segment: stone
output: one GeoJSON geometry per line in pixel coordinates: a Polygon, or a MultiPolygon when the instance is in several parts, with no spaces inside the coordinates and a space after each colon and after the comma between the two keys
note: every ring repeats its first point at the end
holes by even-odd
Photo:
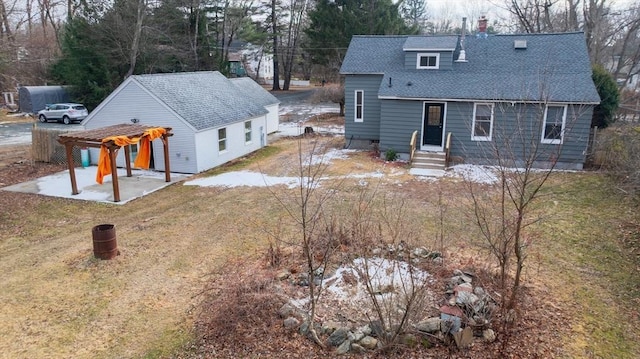
{"type": "Polygon", "coordinates": [[[327,321],[322,324],[322,332],[329,335],[335,331],[336,329],[340,327],[340,323],[335,322],[331,321],[327,321]]]}
{"type": "Polygon", "coordinates": [[[328,341],[329,345],[336,347],[340,346],[341,344],[347,340],[349,329],[344,327],[341,327],[337,329],[329,336],[328,341]]]}
{"type": "Polygon", "coordinates": [[[356,329],[356,332],[360,332],[364,334],[365,336],[370,335],[371,335],[372,331],[371,326],[367,324],[368,325],[364,325],[356,329]]]}
{"type": "Polygon", "coordinates": [[[340,344],[336,350],[336,352],[338,355],[342,355],[348,353],[351,348],[351,343],[349,340],[345,340],[342,344],[340,344]]]}
{"type": "Polygon", "coordinates": [[[456,306],[445,306],[447,305],[440,307],[440,312],[446,314],[454,316],[462,317],[464,315],[461,309],[456,306]]]}
{"type": "Polygon", "coordinates": [[[356,343],[352,343],[351,346],[351,351],[355,353],[359,353],[361,354],[366,352],[367,350],[363,347],[360,345],[356,343]]]}
{"type": "Polygon", "coordinates": [[[443,332],[447,332],[447,331],[452,334],[456,333],[460,330],[461,326],[461,318],[457,316],[450,315],[445,313],[441,313],[441,329],[443,332]]]}
{"type": "Polygon", "coordinates": [[[472,277],[469,276],[465,274],[461,275],[460,278],[461,278],[463,282],[467,283],[471,283],[472,281],[472,277]]]}
{"type": "Polygon", "coordinates": [[[462,283],[454,288],[454,291],[458,292],[462,291],[466,291],[472,293],[473,293],[473,288],[472,284],[468,283],[462,283]]]}
{"type": "Polygon", "coordinates": [[[473,291],[474,294],[481,298],[485,296],[486,294],[483,288],[481,287],[475,287],[473,291]]]}
{"type": "Polygon", "coordinates": [[[473,340],[473,332],[471,328],[469,327],[464,328],[464,329],[453,334],[454,339],[458,348],[461,349],[468,348],[471,344],[473,340]]]}
{"type": "Polygon", "coordinates": [[[460,276],[464,274],[461,270],[457,269],[453,271],[454,276],[460,276]]]}
{"type": "Polygon", "coordinates": [[[289,303],[284,303],[278,311],[278,315],[282,318],[286,318],[291,316],[297,312],[297,308],[291,304],[289,303]]]}
{"type": "Polygon", "coordinates": [[[425,248],[423,247],[418,247],[414,249],[412,254],[416,257],[418,257],[423,258],[428,256],[430,252],[425,248]]]}
{"type": "Polygon", "coordinates": [[[350,334],[350,340],[353,342],[357,342],[361,340],[365,335],[362,331],[357,330],[350,334]]]}
{"type": "Polygon", "coordinates": [[[376,348],[378,343],[378,340],[370,336],[365,336],[357,343],[360,345],[364,348],[367,349],[372,350],[376,348]]]}
{"type": "Polygon", "coordinates": [[[306,321],[305,321],[299,326],[298,330],[301,335],[307,335],[309,332],[309,323],[306,321]]]}
{"type": "Polygon", "coordinates": [[[283,270],[285,271],[282,271],[277,274],[276,275],[276,279],[280,281],[281,281],[285,280],[289,278],[291,274],[288,270],[283,270]]]}
{"type": "Polygon", "coordinates": [[[436,264],[440,265],[444,263],[444,259],[441,257],[436,257],[435,259],[434,257],[432,261],[436,264]]]}
{"type": "Polygon", "coordinates": [[[464,291],[460,291],[456,297],[456,303],[459,304],[473,305],[474,303],[478,302],[479,298],[474,294],[470,292],[464,291]]]}
{"type": "Polygon", "coordinates": [[[283,323],[285,328],[288,329],[294,329],[299,327],[300,323],[300,322],[297,318],[293,317],[289,317],[285,319],[283,323]]]}
{"type": "Polygon", "coordinates": [[[455,286],[463,282],[460,276],[454,276],[450,278],[450,283],[455,286]]]}
{"type": "Polygon", "coordinates": [[[432,317],[434,318],[429,318],[420,322],[415,325],[415,328],[419,331],[430,333],[440,331],[441,327],[441,319],[437,317],[432,317]]]}
{"type": "Polygon", "coordinates": [[[482,332],[482,336],[484,340],[490,343],[494,342],[496,340],[496,336],[495,332],[491,329],[486,329],[482,332]]]}

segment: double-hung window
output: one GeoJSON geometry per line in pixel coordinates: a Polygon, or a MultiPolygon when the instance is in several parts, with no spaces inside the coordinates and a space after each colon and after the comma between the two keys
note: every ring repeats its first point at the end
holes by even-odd
{"type": "Polygon", "coordinates": [[[477,141],[491,141],[492,135],[494,112],[494,105],[491,103],[475,103],[474,106],[473,118],[472,133],[472,140],[477,141]]]}
{"type": "Polygon", "coordinates": [[[440,53],[418,53],[417,56],[417,64],[416,69],[439,69],[439,61],[440,53]]]}
{"type": "Polygon", "coordinates": [[[219,152],[223,152],[226,151],[227,148],[226,143],[227,136],[226,132],[226,128],[221,128],[219,129],[218,130],[218,146],[219,152]]]}
{"type": "Polygon", "coordinates": [[[354,121],[357,122],[363,122],[364,118],[364,113],[363,115],[364,107],[364,91],[362,90],[356,90],[355,92],[354,101],[355,103],[354,108],[355,112],[354,121]]]}
{"type": "Polygon", "coordinates": [[[245,143],[247,144],[251,142],[252,138],[252,126],[251,121],[247,121],[244,123],[245,133],[245,143]]]}
{"type": "Polygon", "coordinates": [[[541,143],[550,144],[562,144],[565,128],[567,106],[561,105],[548,105],[545,109],[541,143]]]}

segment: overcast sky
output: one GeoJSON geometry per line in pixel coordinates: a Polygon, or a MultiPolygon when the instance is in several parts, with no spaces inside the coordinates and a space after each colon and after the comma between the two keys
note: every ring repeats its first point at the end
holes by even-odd
{"type": "MultiPolygon", "coordinates": [[[[470,29],[476,29],[475,23],[480,16],[486,16],[489,20],[489,24],[496,20],[503,23],[508,14],[504,9],[505,0],[426,0],[427,5],[428,16],[430,20],[453,19],[455,25],[460,25],[462,17],[467,17],[470,24],[470,29]]],[[[638,0],[609,0],[607,1],[615,7],[626,7],[636,2],[638,0]]]]}

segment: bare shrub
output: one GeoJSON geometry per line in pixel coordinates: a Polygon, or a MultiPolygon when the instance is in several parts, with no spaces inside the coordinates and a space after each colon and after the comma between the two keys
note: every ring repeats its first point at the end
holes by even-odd
{"type": "Polygon", "coordinates": [[[636,196],[640,191],[640,125],[636,124],[618,123],[598,132],[595,147],[594,163],[607,171],[615,181],[619,190],[630,195],[636,196]]]}
{"type": "Polygon", "coordinates": [[[311,102],[316,103],[325,102],[329,102],[338,103],[340,106],[340,116],[345,116],[345,105],[344,86],[341,84],[327,84],[315,90],[314,94],[311,98],[311,102]]]}
{"type": "Polygon", "coordinates": [[[364,281],[371,305],[370,312],[365,313],[372,324],[372,328],[386,351],[395,348],[402,342],[402,335],[408,333],[410,325],[420,320],[432,301],[430,293],[430,276],[413,265],[414,239],[419,237],[419,231],[408,218],[410,218],[404,198],[384,195],[380,198],[376,197],[377,189],[370,192],[363,190],[353,208],[350,227],[360,250],[359,262],[361,266],[358,274],[364,281]]]}

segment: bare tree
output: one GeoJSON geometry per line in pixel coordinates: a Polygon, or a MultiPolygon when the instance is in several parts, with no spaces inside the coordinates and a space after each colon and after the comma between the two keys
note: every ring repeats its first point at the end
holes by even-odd
{"type": "Polygon", "coordinates": [[[335,189],[340,187],[341,181],[333,188],[321,188],[320,186],[329,164],[325,157],[330,142],[321,142],[313,138],[309,140],[302,138],[297,141],[298,149],[298,162],[296,167],[298,183],[295,189],[295,195],[288,200],[272,191],[272,193],[282,206],[298,230],[296,236],[289,244],[300,247],[305,267],[308,284],[308,300],[309,306],[307,312],[308,335],[319,346],[324,347],[323,343],[319,338],[314,325],[317,307],[323,289],[322,282],[326,266],[337,245],[336,237],[340,230],[339,225],[335,217],[328,213],[327,207],[337,191],[335,189]]]}
{"type": "Polygon", "coordinates": [[[300,38],[302,34],[302,27],[305,21],[309,0],[289,0],[289,3],[286,9],[288,13],[287,24],[287,32],[280,38],[283,42],[280,47],[283,61],[282,65],[284,73],[284,77],[283,90],[289,90],[296,57],[298,50],[300,38]]]}
{"type": "MultiPolygon", "coordinates": [[[[549,103],[545,100],[537,104],[496,104],[493,116],[510,121],[496,121],[491,141],[484,143],[485,160],[494,164],[490,171],[497,177],[497,186],[491,187],[475,183],[469,178],[466,182],[472,205],[472,217],[479,231],[482,246],[495,258],[499,269],[500,284],[503,289],[503,309],[508,311],[517,307],[522,280],[522,275],[527,259],[528,249],[537,236],[530,226],[544,218],[544,211],[535,207],[535,202],[541,197],[546,184],[561,160],[565,142],[584,136],[588,136],[583,124],[577,126],[579,118],[585,123],[585,107],[578,105],[557,105],[549,103]]],[[[472,128],[472,131],[485,131],[479,128],[472,128]]]]}

